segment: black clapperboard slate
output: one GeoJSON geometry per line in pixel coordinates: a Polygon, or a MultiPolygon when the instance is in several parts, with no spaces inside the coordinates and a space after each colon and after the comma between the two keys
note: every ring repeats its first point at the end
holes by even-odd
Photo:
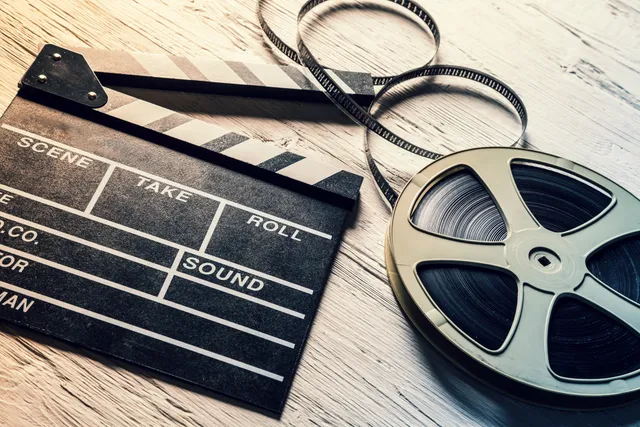
{"type": "Polygon", "coordinates": [[[357,198],[362,178],[318,163],[101,86],[82,56],[48,44],[27,72],[18,93],[0,121],[0,318],[188,381],[276,413],[281,413],[339,243],[346,219],[357,198]]]}

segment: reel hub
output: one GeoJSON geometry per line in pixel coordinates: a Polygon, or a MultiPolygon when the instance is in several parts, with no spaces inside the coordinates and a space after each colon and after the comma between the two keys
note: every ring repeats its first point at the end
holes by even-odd
{"type": "Polygon", "coordinates": [[[575,408],[590,408],[616,405],[634,398],[640,389],[640,367],[626,359],[637,350],[640,327],[640,306],[630,289],[634,285],[599,279],[615,277],[623,267],[600,261],[605,252],[633,237],[640,229],[640,202],[620,186],[588,169],[558,157],[528,150],[496,147],[469,150],[447,156],[433,163],[414,176],[401,193],[391,219],[387,235],[386,252],[387,268],[394,292],[405,312],[427,339],[458,365],[483,380],[528,400],[548,405],[575,408]],[[477,206],[479,198],[469,197],[469,187],[443,186],[454,181],[460,173],[466,173],[471,180],[477,180],[476,188],[488,193],[495,206],[483,205],[472,217],[466,214],[473,211],[460,199],[449,198],[458,191],[477,206]],[[441,213],[429,216],[457,221],[475,239],[464,239],[454,226],[444,225],[437,229],[423,223],[419,214],[423,203],[434,203],[441,213]],[[556,187],[568,181],[563,191],[578,194],[566,203],[576,205],[567,218],[554,220],[551,214],[562,198],[556,187]],[[478,237],[477,228],[494,221],[497,214],[504,220],[505,232],[478,237]],[[603,273],[606,264],[615,270],[603,273]],[[595,202],[596,198],[600,206],[579,204],[595,202]],[[558,177],[557,182],[549,178],[550,174],[558,177]]]}

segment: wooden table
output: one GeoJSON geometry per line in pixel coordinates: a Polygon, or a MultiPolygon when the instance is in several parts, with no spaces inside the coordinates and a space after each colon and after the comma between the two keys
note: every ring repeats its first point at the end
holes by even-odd
{"type": "MultiPolygon", "coordinates": [[[[640,425],[639,405],[592,413],[566,412],[543,408],[512,399],[469,377],[442,357],[420,337],[403,316],[388,285],[383,258],[383,239],[389,215],[369,178],[365,181],[356,218],[346,233],[285,410],[280,421],[218,399],[199,388],[5,324],[0,324],[0,426],[109,425],[255,426],[260,425],[412,425],[585,426],[640,425]]],[[[567,157],[606,175],[640,196],[640,2],[629,0],[546,0],[516,1],[420,1],[438,21],[444,39],[437,62],[470,66],[490,72],[512,85],[524,99],[530,114],[530,127],[524,142],[528,147],[567,157]]],[[[255,0],[218,1],[214,0],[4,0],[0,12],[0,111],[10,103],[19,79],[35,56],[39,41],[80,46],[278,62],[264,41],[255,16],[255,0]]],[[[361,146],[362,129],[348,121],[333,106],[197,95],[165,96],[138,90],[137,95],[224,125],[275,145],[315,157],[366,175],[361,146]]],[[[325,63],[346,68],[396,72],[421,63],[433,50],[433,40],[404,14],[379,2],[365,11],[347,4],[311,18],[316,24],[306,35],[325,63]],[[379,32],[383,22],[387,33],[379,32]]],[[[510,143],[519,125],[501,101],[493,102],[463,90],[461,82],[437,79],[438,85],[420,86],[417,97],[395,96],[392,110],[381,114],[386,123],[430,148],[446,152],[472,146],[510,143]]],[[[398,185],[427,162],[376,143],[375,151],[398,185]]],[[[289,41],[294,41],[295,15],[301,0],[274,0],[267,17],[289,41]]]]}

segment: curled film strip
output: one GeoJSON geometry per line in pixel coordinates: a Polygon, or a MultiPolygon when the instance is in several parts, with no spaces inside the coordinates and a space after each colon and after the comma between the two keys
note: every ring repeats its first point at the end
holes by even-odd
{"type": "MultiPolygon", "coordinates": [[[[269,25],[264,17],[267,0],[258,0],[257,5],[257,12],[258,20],[264,34],[272,45],[274,46],[287,57],[295,63],[306,66],[308,64],[300,56],[297,51],[284,42],[274,31],[269,25]]],[[[425,62],[424,67],[432,62],[440,45],[440,33],[436,23],[426,10],[420,6],[410,1],[402,0],[386,0],[401,6],[409,10],[421,20],[428,28],[434,39],[435,45],[435,50],[432,56],[425,62]]],[[[320,4],[333,0],[312,0],[306,2],[301,8],[298,18],[298,24],[309,11],[320,4]]],[[[395,77],[395,75],[387,76],[372,76],[373,84],[376,86],[384,85],[395,77]]],[[[331,70],[325,72],[329,78],[335,78],[331,74],[331,70]]]]}
{"type": "MultiPolygon", "coordinates": [[[[640,389],[640,270],[640,243],[637,199],[615,183],[583,167],[553,156],[513,148],[490,148],[470,150],[446,156],[419,147],[391,132],[372,115],[376,105],[393,87],[416,78],[428,76],[455,76],[475,81],[497,91],[514,107],[521,121],[523,135],[528,121],[527,110],[518,95],[502,81],[482,72],[458,66],[427,64],[395,76],[373,77],[376,84],[383,85],[367,109],[357,104],[310,52],[300,34],[300,22],[315,7],[330,0],[310,0],[303,5],[298,15],[297,52],[276,36],[262,16],[265,0],[258,0],[259,21],[268,39],[289,58],[305,66],[334,103],[356,122],[365,126],[365,152],[369,168],[379,189],[393,211],[385,247],[387,268],[394,293],[411,320],[433,344],[460,366],[489,383],[528,400],[554,406],[590,408],[619,404],[634,398],[640,389]],[[377,167],[369,147],[368,130],[407,151],[436,161],[414,176],[399,197],[377,167]]],[[[411,1],[388,0],[414,13],[425,23],[439,48],[441,37],[436,24],[428,13],[411,1]]]]}
{"type": "MultiPolygon", "coordinates": [[[[269,26],[264,18],[265,0],[258,0],[258,19],[266,37],[279,50],[294,61],[304,65],[308,71],[324,89],[327,96],[350,118],[396,146],[419,156],[434,160],[440,158],[441,154],[422,148],[399,136],[381,123],[371,113],[381,98],[393,88],[412,79],[431,76],[450,76],[459,77],[475,81],[494,90],[508,100],[517,112],[522,124],[522,135],[526,129],[528,117],[524,104],[514,90],[496,78],[482,72],[465,67],[450,65],[431,65],[439,48],[441,39],[439,29],[433,18],[419,5],[409,0],[386,0],[404,8],[415,15],[423,22],[435,41],[434,55],[424,65],[395,76],[373,76],[374,85],[383,85],[368,108],[363,108],[343,89],[335,77],[335,72],[321,65],[306,45],[301,35],[300,24],[312,9],[320,5],[334,0],[308,0],[301,8],[298,14],[297,39],[297,52],[280,39],[269,26]]],[[[382,195],[390,207],[394,207],[398,195],[380,171],[372,155],[368,140],[368,133],[364,132],[365,153],[370,171],[382,195]]],[[[514,143],[519,142],[519,137],[514,143]]]]}

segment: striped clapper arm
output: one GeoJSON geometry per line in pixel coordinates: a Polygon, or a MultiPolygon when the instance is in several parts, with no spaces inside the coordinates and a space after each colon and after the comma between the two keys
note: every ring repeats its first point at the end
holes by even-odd
{"type": "Polygon", "coordinates": [[[317,188],[346,199],[349,204],[353,204],[358,198],[363,177],[282,149],[252,138],[222,128],[211,123],[192,118],[157,105],[110,89],[105,88],[109,98],[107,104],[98,111],[128,123],[161,133],[166,136],[213,151],[220,154],[317,188]]]}
{"type": "MultiPolygon", "coordinates": [[[[72,47],[68,49],[82,54],[103,84],[133,86],[203,92],[211,92],[243,96],[249,96],[316,101],[328,100],[324,94],[324,89],[313,79],[307,78],[302,67],[295,65],[280,65],[238,62],[200,57],[182,57],[165,54],[160,54],[114,51],[72,47]]],[[[332,76],[345,92],[350,94],[359,102],[366,104],[373,100],[374,90],[371,75],[366,73],[330,70],[332,76]]]]}

